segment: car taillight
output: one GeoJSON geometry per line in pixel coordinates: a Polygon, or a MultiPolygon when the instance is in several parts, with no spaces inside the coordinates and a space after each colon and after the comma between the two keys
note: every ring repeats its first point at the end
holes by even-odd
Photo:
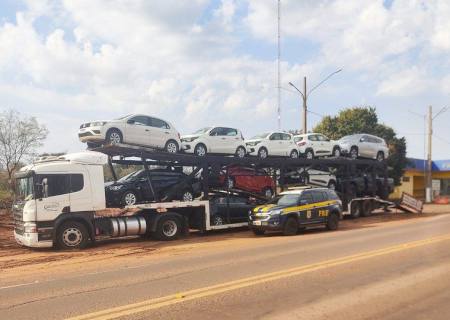
{"type": "Polygon", "coordinates": [[[304,141],[299,141],[301,142],[297,142],[298,147],[299,146],[302,146],[306,145],[306,142],[304,141]]]}

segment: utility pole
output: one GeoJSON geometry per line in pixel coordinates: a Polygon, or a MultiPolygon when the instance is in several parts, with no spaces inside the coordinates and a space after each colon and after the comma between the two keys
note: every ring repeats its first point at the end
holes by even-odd
{"type": "Polygon", "coordinates": [[[316,85],[308,92],[307,93],[306,81],[306,77],[304,77],[304,83],[303,92],[298,89],[292,82],[289,82],[289,86],[290,85],[302,96],[303,104],[303,127],[302,125],[303,134],[307,134],[307,100],[310,94],[322,84],[335,74],[340,72],[343,70],[341,69],[338,70],[330,74],[316,85]]]}
{"type": "Polygon", "coordinates": [[[278,104],[277,109],[278,125],[278,129],[281,130],[281,89],[280,68],[281,49],[280,42],[280,18],[281,0],[278,0],[278,13],[277,36],[278,44],[277,51],[278,49],[277,62],[277,87],[278,91],[277,102],[278,104]]]}
{"type": "Polygon", "coordinates": [[[426,188],[426,202],[431,202],[432,200],[432,136],[433,132],[432,125],[433,120],[432,113],[432,107],[430,104],[428,112],[428,145],[427,166],[426,188]]]}
{"type": "Polygon", "coordinates": [[[306,77],[304,77],[304,92],[302,96],[303,100],[303,134],[306,134],[307,132],[307,94],[306,81],[306,77]]]}

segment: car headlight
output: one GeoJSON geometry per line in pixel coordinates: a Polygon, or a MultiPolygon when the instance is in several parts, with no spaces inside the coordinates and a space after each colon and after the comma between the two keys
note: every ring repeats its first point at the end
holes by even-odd
{"type": "Polygon", "coordinates": [[[253,141],[255,142],[250,142],[246,143],[246,145],[251,146],[255,146],[261,142],[262,141],[253,141]]]}
{"type": "Polygon", "coordinates": [[[183,138],[182,141],[183,142],[191,142],[199,138],[197,137],[191,137],[187,138],[183,138]]]}
{"type": "Polygon", "coordinates": [[[266,213],[272,217],[277,216],[278,216],[284,211],[281,209],[279,210],[268,211],[270,212],[266,213]]]}
{"type": "Polygon", "coordinates": [[[99,122],[95,122],[91,123],[91,126],[102,126],[106,124],[108,122],[100,121],[99,122]]]}
{"type": "Polygon", "coordinates": [[[123,185],[118,185],[116,186],[110,186],[109,189],[115,191],[117,191],[123,188],[123,185]]]}

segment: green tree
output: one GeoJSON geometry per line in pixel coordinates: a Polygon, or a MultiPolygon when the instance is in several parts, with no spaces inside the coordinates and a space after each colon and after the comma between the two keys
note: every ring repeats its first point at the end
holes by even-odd
{"type": "Polygon", "coordinates": [[[404,137],[398,137],[393,129],[386,125],[378,123],[378,117],[376,113],[376,109],[372,107],[355,107],[342,110],[337,116],[327,116],[323,118],[321,122],[314,127],[313,132],[321,133],[335,140],[342,138],[343,136],[361,133],[371,134],[384,138],[390,149],[390,155],[387,160],[388,165],[390,169],[390,174],[397,185],[399,184],[405,168],[407,164],[406,151],[406,141],[404,137]]]}

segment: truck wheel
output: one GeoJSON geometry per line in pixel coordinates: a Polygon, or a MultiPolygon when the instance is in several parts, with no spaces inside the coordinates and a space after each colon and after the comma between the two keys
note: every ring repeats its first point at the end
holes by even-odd
{"type": "Polygon", "coordinates": [[[285,223],[283,229],[283,234],[287,236],[297,235],[298,229],[299,229],[297,220],[293,217],[289,217],[285,223]]]}
{"type": "Polygon", "coordinates": [[[327,220],[326,227],[329,230],[334,230],[338,229],[339,221],[339,216],[335,212],[331,212],[327,220]]]}
{"type": "Polygon", "coordinates": [[[82,223],[75,221],[66,221],[58,228],[56,240],[57,245],[60,249],[67,250],[82,249],[86,247],[89,242],[89,234],[87,229],[82,223]]]}
{"type": "Polygon", "coordinates": [[[252,233],[253,231],[254,235],[259,236],[261,236],[265,234],[265,230],[257,229],[252,229],[252,233]]]}
{"type": "Polygon", "coordinates": [[[111,129],[107,132],[106,139],[107,144],[115,145],[123,142],[123,137],[121,132],[117,129],[111,129]]]}
{"type": "Polygon", "coordinates": [[[371,200],[365,200],[364,202],[363,200],[362,206],[361,204],[362,209],[361,213],[363,217],[367,217],[371,215],[373,208],[372,210],[372,205],[371,200]]]}
{"type": "Polygon", "coordinates": [[[155,237],[159,240],[167,241],[169,240],[173,240],[177,239],[181,231],[181,225],[180,221],[177,217],[171,216],[163,216],[158,222],[155,234],[155,237]]]}
{"type": "Polygon", "coordinates": [[[361,206],[359,202],[357,201],[355,201],[351,203],[351,208],[350,206],[351,213],[351,217],[353,218],[357,218],[361,216],[361,206]]]}

